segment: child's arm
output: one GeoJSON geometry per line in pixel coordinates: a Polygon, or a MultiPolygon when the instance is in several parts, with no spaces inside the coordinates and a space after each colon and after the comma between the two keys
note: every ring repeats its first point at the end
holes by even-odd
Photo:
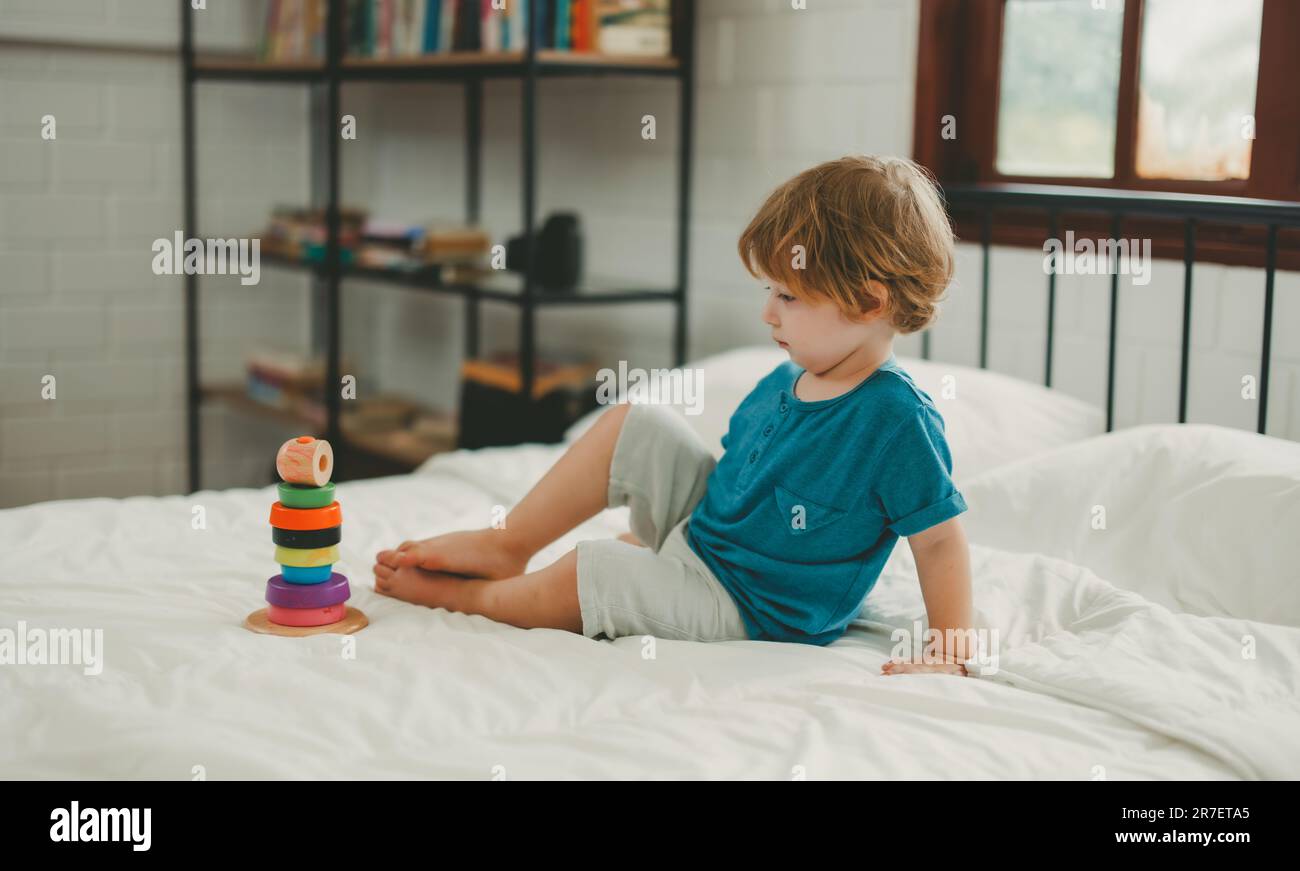
{"type": "Polygon", "coordinates": [[[927,648],[927,653],[945,659],[942,663],[932,660],[928,663],[886,663],[882,671],[887,674],[933,672],[967,674],[963,662],[975,656],[969,552],[966,536],[958,518],[953,518],[907,538],[917,566],[920,585],[927,612],[929,627],[941,635],[934,649],[927,648]]]}

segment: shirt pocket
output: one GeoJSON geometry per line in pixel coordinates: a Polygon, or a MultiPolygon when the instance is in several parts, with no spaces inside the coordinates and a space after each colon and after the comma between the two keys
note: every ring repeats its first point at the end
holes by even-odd
{"type": "Polygon", "coordinates": [[[793,535],[803,535],[829,526],[844,518],[848,514],[846,510],[806,498],[779,484],[774,486],[775,499],[781,521],[787,532],[793,535]]]}

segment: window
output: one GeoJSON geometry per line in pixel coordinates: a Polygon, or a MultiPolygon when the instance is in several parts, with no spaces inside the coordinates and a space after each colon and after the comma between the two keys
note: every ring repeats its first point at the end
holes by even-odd
{"type": "Polygon", "coordinates": [[[1121,0],[1095,10],[1089,3],[1070,0],[1008,0],[1004,16],[1000,72],[995,168],[1000,175],[1096,178],[1109,178],[1113,176],[1123,17],[1121,0]],[[1069,33],[1068,41],[1052,36],[1069,33]]]}
{"type": "Polygon", "coordinates": [[[1143,26],[1137,85],[1138,99],[1135,157],[1136,175],[1142,178],[1216,180],[1249,179],[1255,121],[1256,86],[1259,70],[1262,0],[1235,0],[1227,5],[1216,0],[1147,0],[1143,10],[1143,26]]]}
{"type": "MultiPolygon", "coordinates": [[[[1010,182],[1178,192],[1300,201],[1300,1],[1282,0],[921,0],[914,140],[915,158],[945,183],[1010,182]]],[[[1262,264],[1262,228],[1210,231],[1198,245],[1198,259],[1250,265],[1262,264]]],[[[994,243],[1042,245],[1042,215],[995,221],[994,243]]],[[[1153,239],[1157,256],[1181,256],[1182,227],[1140,221],[1153,239]]],[[[1283,231],[1278,266],[1300,269],[1300,233],[1283,231]]],[[[958,224],[958,234],[970,239],[977,232],[972,224],[958,224]]]]}

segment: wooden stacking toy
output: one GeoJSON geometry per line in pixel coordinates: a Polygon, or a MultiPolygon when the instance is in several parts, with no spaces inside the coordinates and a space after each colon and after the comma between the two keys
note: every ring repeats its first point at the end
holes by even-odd
{"type": "Polygon", "coordinates": [[[269,607],[251,613],[245,621],[245,627],[258,633],[293,636],[327,633],[352,634],[369,624],[362,611],[345,605],[351,593],[347,577],[331,570],[340,557],[342,511],[334,496],[334,484],[329,480],[333,470],[333,453],[328,441],[302,436],[288,441],[277,451],[276,466],[283,482],[278,485],[279,500],[271,507],[270,518],[275,558],[282,570],[267,581],[265,597],[269,607]]]}

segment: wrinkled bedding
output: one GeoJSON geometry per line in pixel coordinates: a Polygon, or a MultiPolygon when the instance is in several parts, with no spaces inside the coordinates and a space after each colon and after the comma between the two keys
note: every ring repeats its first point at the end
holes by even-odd
{"type": "MultiPolygon", "coordinates": [[[[1199,484],[1185,486],[1215,501],[1249,494],[1228,513],[1295,511],[1300,446],[1269,439],[1271,481],[1243,490],[1232,476],[1241,434],[1204,427],[1156,427],[1085,440],[972,476],[966,486],[978,624],[1000,640],[982,676],[878,675],[895,631],[925,617],[909,551],[901,544],[847,636],[828,648],[751,641],[705,644],[629,638],[600,642],[560,631],[515,629],[483,618],[414,606],[374,594],[369,571],[375,551],[413,537],[489,523],[494,506],[516,502],[563,448],[537,445],[440,455],[411,475],[340,484],[345,532],[340,566],[371,623],[349,643],[331,635],[292,639],[255,635],[240,627],[275,570],[266,519],[274,488],[200,492],[187,497],[65,500],[0,511],[0,627],[92,627],[103,630],[103,669],[95,676],[76,665],[0,665],[0,777],[11,778],[750,778],[1292,778],[1300,776],[1300,622],[1293,608],[1299,545],[1285,542],[1262,563],[1248,542],[1220,540],[1174,524],[1146,501],[1169,480],[1117,474],[1100,497],[1104,470],[1157,445],[1172,469],[1201,456],[1199,484]],[[1185,578],[1188,562],[1143,551],[1143,523],[1183,538],[1161,544],[1168,555],[1203,549],[1218,579],[1185,578]],[[1089,544],[1090,506],[1100,498],[1131,543],[1128,549],[1089,544]],[[1240,591],[1222,600],[1196,591],[1215,583],[1240,591]],[[207,529],[190,528],[195,505],[205,508],[207,529]]],[[[626,514],[609,510],[538,556],[539,564],[583,539],[626,531],[626,514]]]]}

